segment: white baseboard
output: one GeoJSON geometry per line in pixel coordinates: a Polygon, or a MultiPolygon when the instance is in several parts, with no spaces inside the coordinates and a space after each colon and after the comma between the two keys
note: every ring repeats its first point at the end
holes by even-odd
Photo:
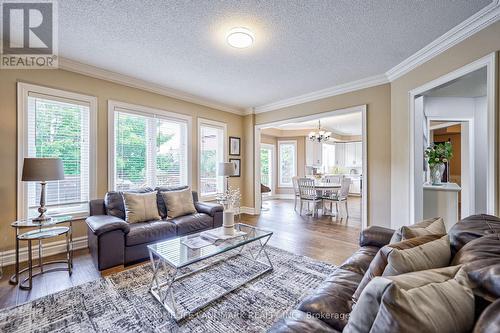
{"type": "MultiPolygon", "coordinates": [[[[66,241],[64,240],[57,241],[43,244],[43,250],[42,257],[45,257],[57,254],[66,252],[66,241]]],[[[1,253],[2,259],[1,263],[3,267],[8,265],[15,264],[15,248],[1,253]]],[[[73,238],[73,249],[76,250],[86,248],[88,247],[87,236],[73,238]]],[[[19,248],[19,261],[24,262],[28,260],[28,250],[27,246],[19,248]]],[[[33,241],[32,256],[33,259],[38,258],[38,244],[33,241]]],[[[21,244],[25,244],[27,242],[21,241],[21,244]]]]}
{"type": "Polygon", "coordinates": [[[255,215],[257,214],[254,207],[240,207],[240,212],[246,214],[251,215],[255,215]]]}

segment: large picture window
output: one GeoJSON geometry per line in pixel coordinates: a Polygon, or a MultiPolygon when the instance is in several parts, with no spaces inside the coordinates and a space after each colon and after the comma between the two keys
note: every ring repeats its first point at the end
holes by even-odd
{"type": "Polygon", "coordinates": [[[199,148],[199,178],[198,189],[202,197],[209,197],[221,192],[224,190],[224,184],[223,177],[218,177],[217,172],[218,164],[225,161],[225,140],[226,124],[208,120],[200,119],[198,128],[199,148]]]}
{"type": "Polygon", "coordinates": [[[279,187],[293,187],[292,177],[296,176],[297,172],[297,141],[278,141],[279,153],[279,187]]]}
{"type": "Polygon", "coordinates": [[[189,117],[158,110],[116,102],[110,102],[110,132],[112,136],[110,143],[111,161],[110,170],[111,178],[110,189],[123,191],[141,187],[171,186],[190,185],[189,168],[189,155],[187,151],[189,137],[188,132],[190,121],[189,117]]]}
{"type": "MultiPolygon", "coordinates": [[[[85,216],[88,212],[88,201],[95,195],[95,123],[96,101],[94,97],[22,83],[18,83],[19,110],[18,117],[19,153],[19,178],[22,169],[24,157],[57,157],[62,160],[64,169],[64,180],[46,182],[46,205],[49,215],[71,214],[75,217],[85,216]]],[[[28,218],[38,215],[37,209],[39,205],[41,185],[37,182],[23,182],[19,179],[19,205],[18,212],[19,218],[28,218]]]]}

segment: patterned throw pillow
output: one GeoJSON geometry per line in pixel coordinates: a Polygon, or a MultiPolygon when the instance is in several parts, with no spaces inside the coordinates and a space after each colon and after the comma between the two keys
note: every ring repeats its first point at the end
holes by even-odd
{"type": "Polygon", "coordinates": [[[168,218],[173,218],[190,214],[193,214],[197,212],[193,201],[192,192],[190,188],[184,190],[174,191],[161,192],[162,196],[167,208],[167,214],[168,218]]]}
{"type": "Polygon", "coordinates": [[[161,218],[158,211],[156,197],[156,192],[142,193],[133,193],[123,192],[123,198],[125,210],[125,218],[126,222],[130,223],[147,222],[145,221],[160,220],[161,218]]]}
{"type": "Polygon", "coordinates": [[[410,273],[389,277],[378,277],[371,281],[362,293],[358,303],[350,314],[350,318],[343,332],[348,333],[390,333],[394,332],[417,333],[423,332],[456,333],[465,333],[471,331],[474,323],[474,315],[475,309],[473,292],[469,285],[467,274],[459,265],[410,273]]]}
{"type": "Polygon", "coordinates": [[[443,220],[441,217],[424,220],[420,222],[410,226],[404,226],[395,231],[389,243],[394,243],[399,242],[403,240],[415,237],[434,234],[441,235],[446,234],[446,228],[443,220]]]}

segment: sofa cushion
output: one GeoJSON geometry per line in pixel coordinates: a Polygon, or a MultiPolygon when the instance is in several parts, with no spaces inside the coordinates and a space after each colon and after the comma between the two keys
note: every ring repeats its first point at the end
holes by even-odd
{"type": "Polygon", "coordinates": [[[453,257],[452,265],[463,264],[465,270],[468,274],[469,278],[473,284],[475,292],[486,299],[493,300],[500,297],[500,234],[491,234],[471,241],[461,248],[461,250],[453,257]]]}
{"type": "Polygon", "coordinates": [[[473,333],[485,333],[500,332],[500,298],[494,302],[487,307],[482,313],[475,326],[473,333]]]}
{"type": "Polygon", "coordinates": [[[389,243],[394,243],[399,242],[403,240],[420,236],[435,234],[442,235],[446,234],[446,228],[443,220],[440,216],[436,218],[433,218],[424,220],[418,223],[416,223],[410,226],[404,226],[395,231],[389,243]]]}
{"type": "Polygon", "coordinates": [[[310,315],[298,310],[293,310],[282,318],[271,327],[267,332],[270,333],[302,333],[313,332],[336,333],[341,333],[336,330],[332,328],[322,321],[310,315]]]}
{"type": "Polygon", "coordinates": [[[157,191],[157,203],[160,215],[162,219],[166,219],[167,217],[167,208],[164,200],[162,195],[161,194],[162,192],[175,191],[183,190],[189,188],[188,186],[161,186],[155,188],[155,191],[157,191]]]}
{"type": "Polygon", "coordinates": [[[299,305],[298,309],[313,316],[319,318],[330,326],[339,331],[342,331],[348,320],[349,314],[352,308],[352,296],[362,278],[362,275],[348,270],[338,268],[310,294],[303,299],[299,305]]]}
{"type": "Polygon", "coordinates": [[[174,218],[195,213],[197,212],[193,201],[192,191],[188,188],[187,189],[176,191],[170,191],[160,192],[163,198],[167,209],[167,214],[168,218],[174,218]]]}
{"type": "Polygon", "coordinates": [[[343,333],[355,333],[382,332],[386,333],[397,332],[418,333],[422,332],[465,333],[471,331],[474,321],[474,295],[468,285],[467,273],[458,266],[409,273],[390,277],[376,277],[364,290],[358,302],[351,313],[348,323],[343,333]]]}
{"type": "Polygon", "coordinates": [[[144,193],[130,193],[124,192],[123,195],[125,211],[125,218],[126,222],[130,223],[134,223],[143,222],[154,220],[160,220],[161,218],[158,211],[156,196],[156,192],[144,193]]]}
{"type": "MultiPolygon", "coordinates": [[[[122,193],[124,192],[118,191],[110,191],[105,194],[104,202],[106,210],[107,215],[115,216],[125,220],[125,210],[123,198],[122,193]]],[[[128,193],[145,193],[152,192],[154,189],[147,187],[126,191],[128,193]]]]}
{"type": "Polygon", "coordinates": [[[351,271],[361,275],[362,277],[368,269],[371,262],[374,258],[379,250],[379,247],[373,246],[364,246],[359,249],[341,264],[339,268],[351,271]]]}
{"type": "Polygon", "coordinates": [[[500,233],[500,218],[491,215],[483,214],[473,215],[461,220],[457,223],[449,230],[450,242],[452,250],[452,255],[455,255],[464,245],[473,240],[488,234],[500,233]]]}
{"type": "Polygon", "coordinates": [[[150,243],[159,241],[174,237],[176,236],[176,225],[168,221],[160,221],[142,222],[130,224],[129,223],[130,229],[129,233],[125,237],[125,242],[126,246],[131,246],[150,243]]]}
{"type": "MultiPolygon", "coordinates": [[[[392,243],[381,248],[371,262],[369,267],[353,296],[353,302],[357,302],[363,290],[373,278],[383,275],[385,270],[387,267],[389,258],[394,249],[401,250],[406,250],[415,248],[430,242],[439,240],[443,235],[428,235],[414,238],[395,243],[392,243]]],[[[448,248],[447,259],[447,263],[449,263],[450,259],[449,249],[448,248]]],[[[391,270],[397,269],[401,270],[405,267],[393,267],[391,270]]],[[[429,267],[430,268],[434,268],[437,266],[429,267]]]]}
{"type": "Polygon", "coordinates": [[[180,235],[185,235],[197,232],[204,230],[211,229],[213,225],[213,219],[209,215],[202,213],[196,213],[194,214],[177,217],[167,221],[171,222],[176,225],[177,229],[177,235],[182,236],[180,235]]]}

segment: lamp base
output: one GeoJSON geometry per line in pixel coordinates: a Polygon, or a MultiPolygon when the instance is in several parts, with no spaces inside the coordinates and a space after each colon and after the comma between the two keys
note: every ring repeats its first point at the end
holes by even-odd
{"type": "Polygon", "coordinates": [[[52,218],[53,217],[44,214],[37,217],[33,218],[32,217],[32,221],[40,222],[45,221],[51,220],[52,218]]]}

